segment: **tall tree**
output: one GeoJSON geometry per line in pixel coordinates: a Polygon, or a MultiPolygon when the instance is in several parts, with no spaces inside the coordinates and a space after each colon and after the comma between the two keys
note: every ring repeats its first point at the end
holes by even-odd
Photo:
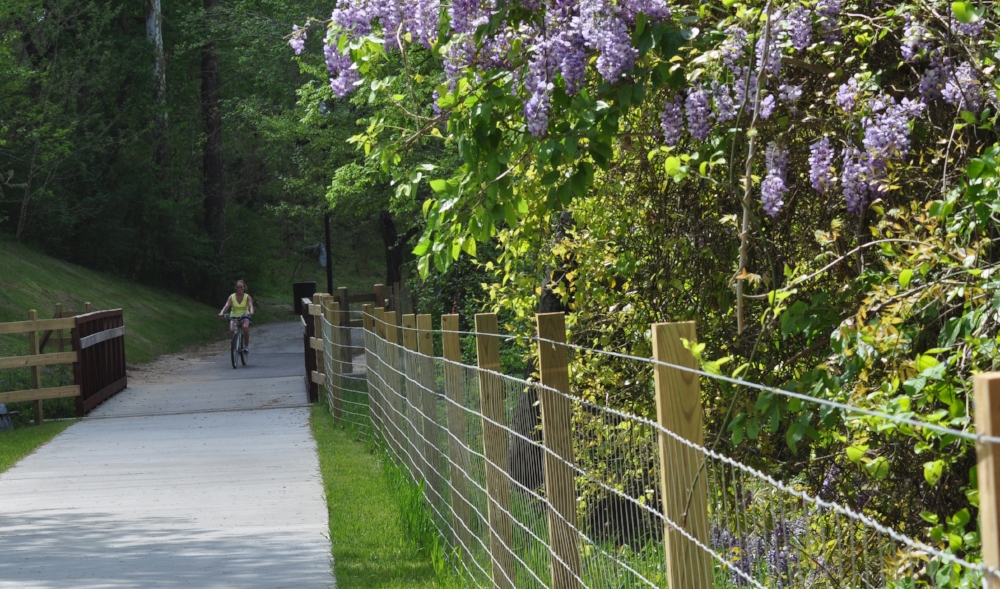
{"type": "Polygon", "coordinates": [[[169,155],[169,146],[166,134],[168,119],[166,107],[166,62],[163,39],[162,28],[163,18],[160,0],[146,0],[146,28],[147,40],[152,44],[154,52],[153,72],[154,84],[154,98],[156,113],[157,146],[154,157],[156,164],[162,166],[166,161],[169,155]]]}
{"type": "MultiPolygon", "coordinates": [[[[225,216],[224,165],[222,150],[222,121],[219,103],[219,68],[217,50],[217,43],[211,35],[203,46],[201,72],[202,83],[201,96],[201,106],[205,138],[203,149],[203,159],[202,182],[204,210],[204,224],[206,232],[219,244],[223,236],[225,216]]],[[[219,10],[219,0],[204,0],[204,7],[210,22],[217,17],[219,10]]]]}

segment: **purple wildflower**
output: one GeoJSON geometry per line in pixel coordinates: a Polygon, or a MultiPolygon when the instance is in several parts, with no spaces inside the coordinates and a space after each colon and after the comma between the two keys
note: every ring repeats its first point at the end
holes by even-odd
{"type": "Polygon", "coordinates": [[[771,142],[767,147],[765,153],[767,172],[765,177],[761,184],[761,196],[764,209],[769,216],[776,217],[784,204],[783,199],[788,190],[786,183],[786,175],[788,154],[786,149],[784,149],[775,142],[771,142]]]}
{"type": "Polygon", "coordinates": [[[294,51],[295,55],[299,55],[303,52],[307,35],[307,28],[300,28],[296,25],[293,25],[293,33],[289,41],[289,44],[294,51]]]}
{"type": "Polygon", "coordinates": [[[819,24],[825,40],[829,43],[836,42],[841,38],[841,34],[839,30],[839,18],[842,7],[843,0],[819,0],[816,5],[815,9],[819,19],[819,24]]]}
{"type": "Polygon", "coordinates": [[[843,168],[841,176],[841,182],[848,212],[855,214],[860,214],[866,204],[871,191],[870,184],[871,172],[867,159],[861,151],[853,147],[846,147],[843,151],[843,168]]]}
{"type": "Polygon", "coordinates": [[[737,109],[728,86],[717,82],[713,82],[713,96],[715,107],[715,118],[717,122],[723,123],[735,118],[737,109]]]}
{"type": "Polygon", "coordinates": [[[947,103],[955,106],[962,110],[967,110],[977,114],[982,110],[984,101],[982,89],[975,71],[969,62],[963,62],[948,78],[941,95],[947,103]]]}
{"type": "Polygon", "coordinates": [[[775,10],[770,17],[770,28],[769,35],[766,35],[762,32],[755,45],[757,70],[759,72],[766,72],[776,76],[780,74],[781,66],[781,55],[780,38],[782,30],[781,12],[775,10]],[[767,47],[765,47],[765,38],[767,41],[767,47]]]}
{"type": "Polygon", "coordinates": [[[852,77],[846,83],[841,85],[838,90],[835,99],[838,106],[843,110],[848,113],[852,112],[855,105],[859,87],[856,79],[852,77]]]}
{"type": "Polygon", "coordinates": [[[929,49],[930,45],[930,33],[927,28],[909,14],[905,15],[905,23],[903,31],[903,38],[900,49],[903,57],[905,61],[910,62],[915,61],[921,53],[929,49]]]}
{"type": "Polygon", "coordinates": [[[973,22],[967,23],[962,22],[952,17],[949,23],[949,27],[953,34],[974,39],[978,38],[982,33],[985,27],[985,20],[980,18],[973,22]]]}
{"type": "Polygon", "coordinates": [[[375,11],[368,0],[347,0],[343,5],[333,10],[331,19],[354,38],[366,35],[371,32],[372,28],[371,23],[375,16],[375,11]]]}
{"type": "Polygon", "coordinates": [[[525,88],[530,97],[524,106],[524,114],[529,132],[534,136],[543,136],[547,130],[549,114],[551,109],[551,94],[553,86],[549,78],[550,73],[546,48],[543,44],[534,54],[528,66],[529,73],[525,82],[525,88]]]}
{"type": "Polygon", "coordinates": [[[726,31],[727,37],[720,46],[720,53],[724,64],[735,74],[739,75],[740,68],[739,63],[743,58],[748,35],[742,28],[735,26],[730,26],[726,31]]]}
{"type": "Polygon", "coordinates": [[[810,167],[810,178],[812,186],[819,193],[824,194],[831,188],[835,181],[833,162],[834,152],[829,138],[825,137],[811,144],[809,161],[810,167]]]}
{"type": "Polygon", "coordinates": [[[759,113],[762,119],[769,119],[772,115],[775,109],[776,105],[775,97],[772,95],[768,95],[761,99],[759,113]]]}
{"type": "Polygon", "coordinates": [[[704,87],[698,87],[689,90],[685,103],[685,113],[687,117],[687,123],[690,134],[697,140],[702,141],[707,139],[711,131],[711,109],[709,103],[709,93],[704,87]]]}
{"type": "Polygon", "coordinates": [[[802,94],[802,86],[795,86],[788,84],[781,84],[778,89],[778,99],[786,103],[791,104],[800,98],[802,94]]]}
{"type": "Polygon", "coordinates": [[[798,6],[789,13],[786,22],[786,27],[790,35],[793,47],[800,52],[806,49],[811,44],[812,38],[812,24],[810,12],[804,6],[798,6]]]}
{"type": "Polygon", "coordinates": [[[943,90],[948,82],[951,71],[951,60],[940,51],[935,51],[931,59],[931,64],[924,73],[920,80],[918,89],[924,103],[928,105],[931,101],[941,98],[943,90]]]}
{"type": "Polygon", "coordinates": [[[664,109],[660,116],[661,128],[664,138],[665,144],[673,146],[680,142],[683,135],[684,127],[681,103],[681,98],[678,94],[673,100],[667,99],[664,100],[664,109]]]}

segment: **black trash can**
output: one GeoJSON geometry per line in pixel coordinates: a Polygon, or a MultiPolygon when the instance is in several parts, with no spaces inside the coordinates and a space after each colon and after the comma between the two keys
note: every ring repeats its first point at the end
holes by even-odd
{"type": "Polygon", "coordinates": [[[293,298],[294,296],[293,306],[295,314],[302,315],[301,298],[309,298],[311,301],[312,295],[316,293],[316,284],[315,280],[310,282],[303,282],[293,283],[293,298]]]}

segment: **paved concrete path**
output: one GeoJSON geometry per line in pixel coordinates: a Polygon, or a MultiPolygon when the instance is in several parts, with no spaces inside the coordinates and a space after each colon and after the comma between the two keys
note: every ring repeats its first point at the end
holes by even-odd
{"type": "Polygon", "coordinates": [[[0,476],[0,588],[114,588],[137,587],[200,588],[334,588],[326,508],[315,445],[309,429],[300,326],[296,323],[254,327],[249,365],[232,370],[228,356],[211,356],[189,361],[171,372],[130,387],[0,476]]]}

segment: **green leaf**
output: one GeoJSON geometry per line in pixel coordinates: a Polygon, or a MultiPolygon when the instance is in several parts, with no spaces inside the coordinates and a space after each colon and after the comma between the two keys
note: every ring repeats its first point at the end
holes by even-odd
{"type": "Polygon", "coordinates": [[[919,516],[925,521],[931,524],[939,524],[939,519],[938,515],[929,511],[922,511],[919,516]]]}
{"type": "Polygon", "coordinates": [[[958,1],[960,2],[952,2],[952,10],[957,20],[963,23],[972,23],[978,21],[981,17],[983,13],[983,9],[975,9],[971,2],[958,1]]]}
{"type": "Polygon", "coordinates": [[[884,457],[879,456],[866,464],[865,468],[869,475],[878,480],[883,480],[888,476],[889,470],[889,465],[888,460],[884,457]]]}
{"type": "Polygon", "coordinates": [[[911,269],[905,269],[900,272],[898,280],[901,287],[906,288],[912,278],[913,272],[911,269]]]}
{"type": "Polygon", "coordinates": [[[419,275],[424,279],[428,278],[429,273],[430,255],[422,255],[417,260],[417,266],[419,275]]]}
{"type": "Polygon", "coordinates": [[[848,447],[845,451],[847,456],[850,461],[854,463],[858,463],[864,455],[868,448],[868,445],[855,445],[848,447]]]}
{"type": "Polygon", "coordinates": [[[416,256],[420,257],[426,254],[430,247],[430,243],[428,239],[423,239],[415,246],[412,253],[416,256]]]}
{"type": "Polygon", "coordinates": [[[923,468],[924,479],[933,487],[943,474],[944,461],[939,459],[935,461],[924,463],[923,468]]]}
{"type": "Polygon", "coordinates": [[[433,190],[437,193],[443,193],[447,191],[447,182],[442,179],[436,179],[430,181],[430,185],[433,190]]]}

